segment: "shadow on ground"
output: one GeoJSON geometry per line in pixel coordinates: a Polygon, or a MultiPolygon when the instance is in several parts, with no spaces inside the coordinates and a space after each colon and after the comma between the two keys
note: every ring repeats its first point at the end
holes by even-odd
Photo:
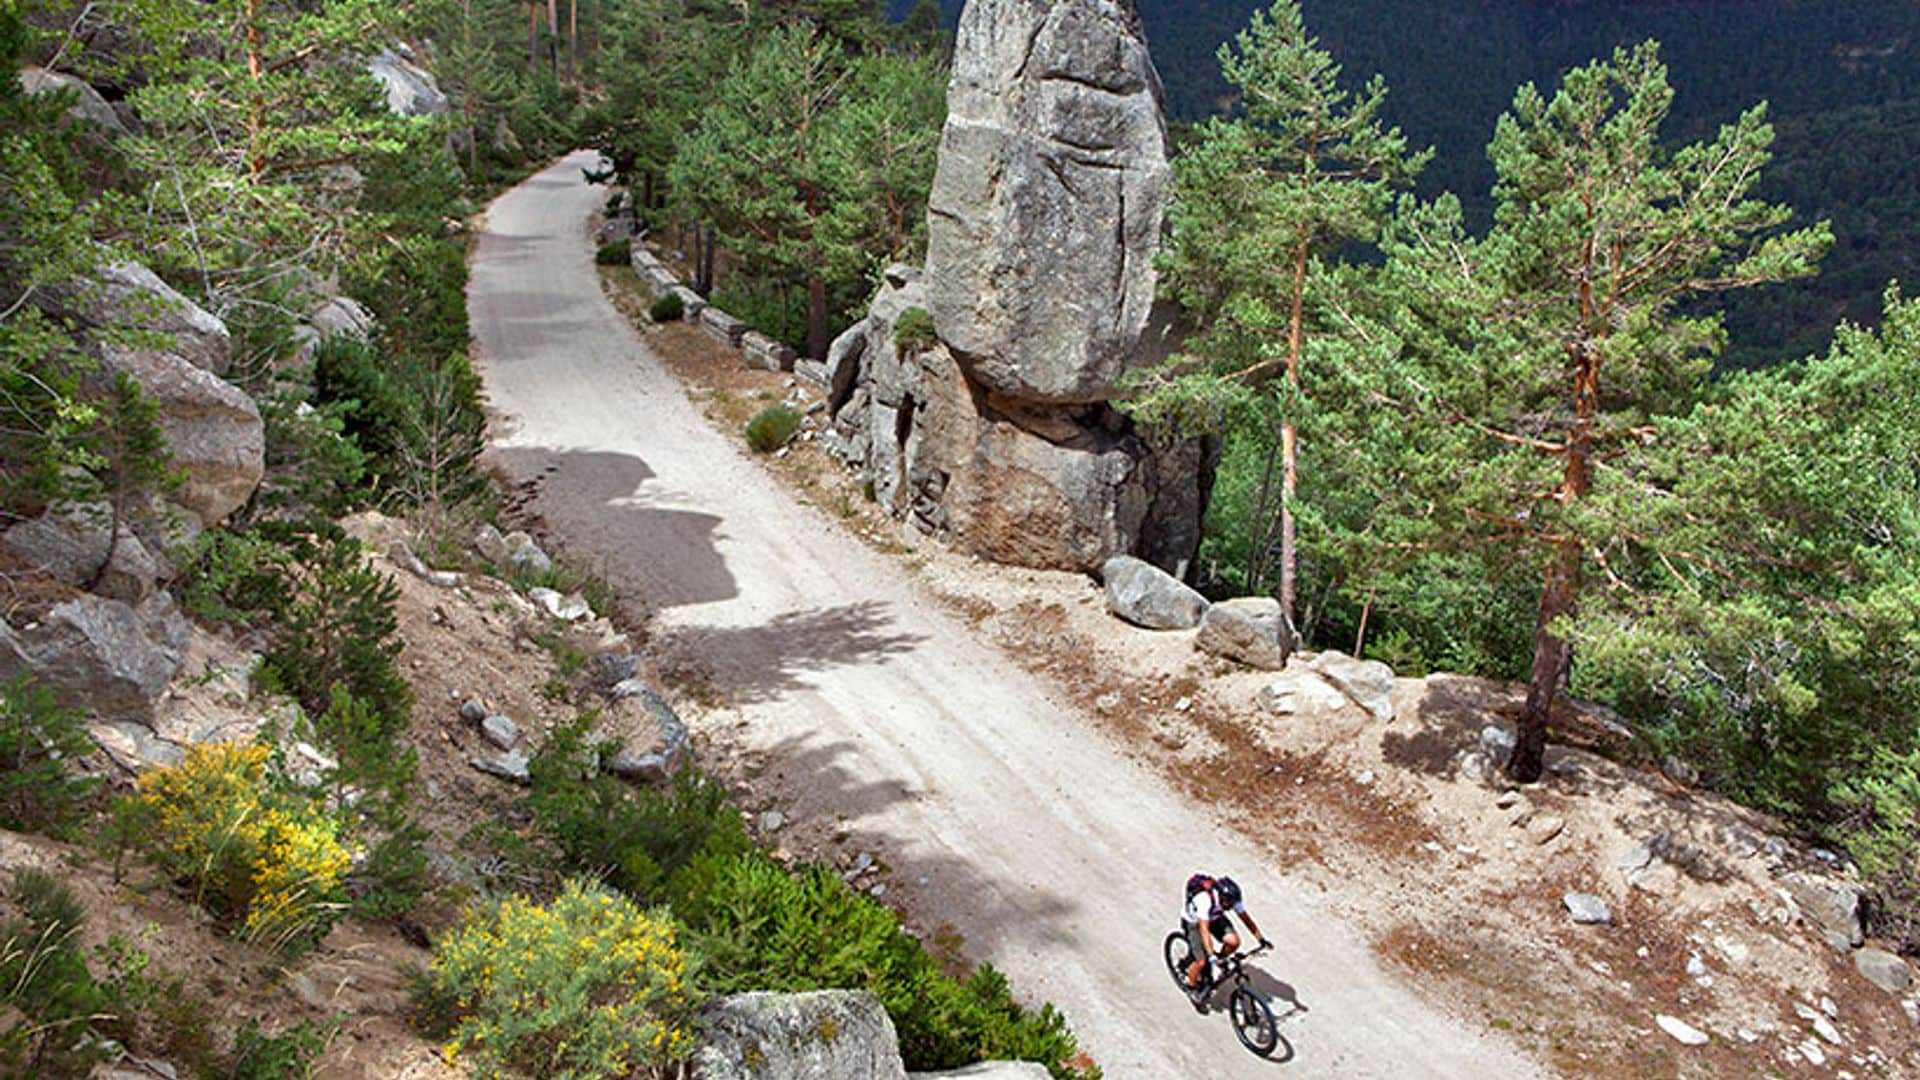
{"type": "Polygon", "coordinates": [[[607,580],[621,595],[638,600],[649,611],[732,599],[738,595],[738,585],[717,548],[715,534],[721,519],[715,515],[660,505],[640,489],[657,475],[643,459],[629,454],[530,447],[495,447],[487,452],[488,464],[500,470],[516,488],[512,501],[566,541],[555,545],[562,554],[583,553],[580,566],[607,580]]]}
{"type": "Polygon", "coordinates": [[[924,637],[918,634],[888,631],[893,621],[886,604],[870,601],[777,614],[763,623],[741,626],[676,627],[658,631],[651,646],[665,668],[696,675],[717,696],[737,706],[765,704],[810,687],[808,677],[833,668],[870,664],[911,651],[924,637]]]}
{"type": "Polygon", "coordinates": [[[862,766],[857,746],[810,733],[787,738],[763,749],[776,783],[786,794],[780,805],[796,821],[841,822],[836,835],[820,836],[818,849],[799,835],[777,833],[762,838],[775,846],[793,845],[796,858],[836,865],[863,852],[889,853],[877,863],[887,905],[901,911],[937,957],[970,967],[995,954],[1009,941],[1054,940],[1074,950],[1093,947],[1099,930],[1076,899],[1032,881],[996,875],[980,863],[925,843],[925,837],[872,826],[896,805],[916,801],[918,792],[895,781],[875,782],[862,766]],[[921,902],[936,894],[946,899],[937,906],[950,909],[954,897],[964,898],[965,933],[937,922],[913,923],[914,915],[935,905],[921,902]]]}

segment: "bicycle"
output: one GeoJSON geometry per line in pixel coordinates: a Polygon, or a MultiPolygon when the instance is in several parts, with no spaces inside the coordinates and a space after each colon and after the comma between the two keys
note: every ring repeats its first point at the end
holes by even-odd
{"type": "Polygon", "coordinates": [[[1221,960],[1219,978],[1213,977],[1211,965],[1202,973],[1203,983],[1197,992],[1187,985],[1187,971],[1194,957],[1184,930],[1175,930],[1166,937],[1163,949],[1168,970],[1175,982],[1190,999],[1203,1003],[1211,1000],[1222,986],[1230,982],[1234,985],[1229,998],[1229,1011],[1236,1037],[1245,1048],[1264,1058],[1273,1052],[1279,1041],[1275,1018],[1264,996],[1251,988],[1245,962],[1272,948],[1264,944],[1250,952],[1237,952],[1221,960]]]}

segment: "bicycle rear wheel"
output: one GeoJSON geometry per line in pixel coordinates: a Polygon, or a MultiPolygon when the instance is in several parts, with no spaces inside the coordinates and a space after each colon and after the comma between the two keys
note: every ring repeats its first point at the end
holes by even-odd
{"type": "Polygon", "coordinates": [[[1163,951],[1166,964],[1170,975],[1183,992],[1188,991],[1187,970],[1192,961],[1190,945],[1184,932],[1175,931],[1168,934],[1164,942],[1163,951]]]}
{"type": "Polygon", "coordinates": [[[1278,1035],[1275,1020],[1268,1004],[1260,995],[1244,987],[1239,987],[1230,996],[1230,1014],[1236,1036],[1248,1050],[1262,1057],[1270,1055],[1277,1045],[1278,1035]]]}

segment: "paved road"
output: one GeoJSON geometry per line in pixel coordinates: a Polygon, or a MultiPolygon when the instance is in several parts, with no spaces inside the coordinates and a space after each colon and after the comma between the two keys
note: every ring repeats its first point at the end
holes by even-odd
{"type": "Polygon", "coordinates": [[[1177,1076],[1526,1077],[1542,1071],[1512,1048],[1430,1007],[1377,965],[1364,942],[1327,914],[1309,890],[1261,863],[1252,846],[1216,825],[1209,811],[1185,804],[1036,681],[921,594],[901,566],[843,533],[832,516],[803,505],[711,429],[599,289],[584,228],[605,192],[580,180],[589,156],[575,154],[525,182],[492,205],[474,257],[469,303],[480,368],[499,419],[493,453],[517,479],[540,479],[535,505],[571,552],[601,566],[614,584],[658,612],[655,627],[711,660],[717,687],[738,701],[745,743],[770,749],[803,790],[795,814],[845,815],[845,828],[878,844],[894,880],[965,935],[968,954],[1005,970],[1020,993],[1056,1002],[1110,1078],[1160,1080],[1177,1076]],[[1283,1022],[1285,1064],[1264,1063],[1237,1047],[1224,1015],[1197,1016],[1168,980],[1158,954],[1189,870],[1228,867],[1243,883],[1264,930],[1282,945],[1266,987],[1299,1010],[1283,1022]]]}

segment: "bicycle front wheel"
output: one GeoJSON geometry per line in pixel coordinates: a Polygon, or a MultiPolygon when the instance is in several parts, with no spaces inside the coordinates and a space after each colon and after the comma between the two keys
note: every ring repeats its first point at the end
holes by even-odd
{"type": "Polygon", "coordinates": [[[1188,989],[1187,973],[1191,960],[1191,951],[1185,932],[1175,931],[1166,936],[1163,949],[1165,960],[1169,973],[1175,982],[1184,992],[1188,989]]]}
{"type": "Polygon", "coordinates": [[[1262,1057],[1270,1055],[1278,1043],[1278,1034],[1272,1011],[1262,996],[1242,986],[1234,991],[1230,999],[1230,1013],[1237,1038],[1248,1050],[1262,1057]]]}

